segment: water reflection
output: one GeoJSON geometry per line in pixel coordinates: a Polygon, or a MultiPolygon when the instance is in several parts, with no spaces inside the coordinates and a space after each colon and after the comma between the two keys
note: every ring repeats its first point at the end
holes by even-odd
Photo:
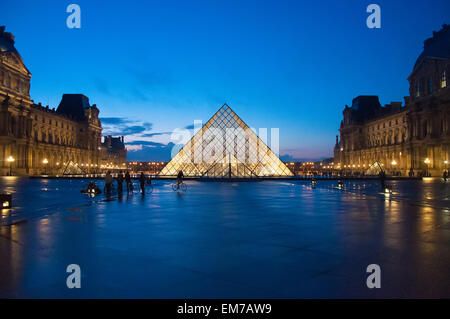
{"type": "MultiPolygon", "coordinates": [[[[393,191],[389,196],[382,192],[378,181],[344,181],[344,189],[337,189],[337,181],[320,181],[313,190],[310,182],[280,182],[268,181],[253,183],[212,183],[190,182],[186,192],[173,192],[170,182],[158,182],[151,194],[100,195],[92,199],[79,192],[86,181],[16,179],[0,179],[0,188],[14,191],[14,210],[2,213],[2,220],[7,220],[10,226],[0,226],[0,236],[7,244],[0,247],[0,259],[8,279],[0,287],[0,295],[11,296],[10,291],[22,291],[21,296],[40,296],[46,292],[51,296],[56,284],[48,284],[36,277],[54,278],[52,272],[59,273],[64,264],[79,262],[85,267],[87,278],[114,278],[115,292],[127,286],[129,291],[140,291],[136,287],[144,288],[147,279],[135,280],[135,275],[145,273],[149,283],[159,282],[157,276],[141,269],[148,270],[150,261],[163,264],[158,276],[164,278],[179,276],[181,282],[189,282],[193,279],[173,265],[187,267],[197,274],[239,275],[245,269],[249,277],[253,272],[246,265],[268,265],[279,272],[264,272],[265,278],[277,280],[285,274],[294,279],[299,269],[311,271],[318,269],[333,271],[331,267],[349,260],[358,265],[368,261],[394,265],[406,263],[420,269],[437,261],[437,256],[450,261],[446,246],[450,209],[448,198],[448,185],[435,180],[425,182],[415,181],[390,181],[393,191]],[[238,261],[236,265],[228,265],[234,260],[238,261]],[[42,187],[51,191],[41,192],[42,187]],[[20,219],[28,222],[17,223],[20,219]]],[[[83,291],[97,297],[100,290],[94,285],[83,291]]],[[[114,289],[99,281],[106,296],[114,289]]],[[[66,290],[57,291],[65,296],[70,293],[66,290]]],[[[291,283],[287,279],[283,284],[287,288],[291,283]]],[[[252,287],[256,282],[250,282],[244,287],[252,287]]]]}

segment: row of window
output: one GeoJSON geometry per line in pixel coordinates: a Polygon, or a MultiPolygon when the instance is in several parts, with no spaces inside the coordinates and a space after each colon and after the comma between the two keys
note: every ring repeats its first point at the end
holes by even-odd
{"type": "Polygon", "coordinates": [[[12,77],[9,73],[5,73],[2,71],[0,71],[0,85],[2,85],[13,90],[17,90],[20,94],[27,93],[29,88],[29,83],[25,82],[18,78],[12,77]]]}
{"type": "MultiPolygon", "coordinates": [[[[391,121],[382,123],[382,127],[382,128],[386,128],[386,124],[390,127],[395,124],[396,125],[400,124],[399,123],[399,119],[397,117],[394,122],[394,120],[389,120],[391,121]]],[[[377,130],[379,130],[381,126],[380,126],[381,124],[377,124],[376,126],[374,125],[369,128],[369,131],[370,129],[373,133],[375,130],[375,126],[377,130]]],[[[404,124],[406,121],[406,117],[402,117],[402,120],[401,120],[404,124]]]]}
{"type": "MultiPolygon", "coordinates": [[[[65,126],[65,123],[63,121],[59,122],[56,120],[52,121],[52,119],[50,118],[46,119],[43,115],[41,118],[42,123],[47,123],[50,125],[52,125],[54,123],[56,127],[59,127],[59,124],[61,128],[65,128],[69,130],[75,131],[75,127],[73,125],[67,124],[65,126]]],[[[39,119],[38,115],[35,115],[34,117],[35,121],[39,121],[39,119]]]]}
{"type": "MultiPolygon", "coordinates": [[[[433,77],[431,76],[427,79],[421,79],[416,82],[415,92],[415,96],[418,97],[430,94],[435,90],[433,86],[433,77]]],[[[446,71],[445,70],[441,73],[440,80],[440,88],[444,88],[447,87],[448,80],[446,71]]]]}

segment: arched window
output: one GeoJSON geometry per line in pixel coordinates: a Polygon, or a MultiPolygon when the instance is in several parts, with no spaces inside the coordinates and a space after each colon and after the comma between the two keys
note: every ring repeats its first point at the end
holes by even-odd
{"type": "Polygon", "coordinates": [[[442,73],[441,78],[441,88],[445,88],[447,85],[447,75],[445,69],[442,73]]]}

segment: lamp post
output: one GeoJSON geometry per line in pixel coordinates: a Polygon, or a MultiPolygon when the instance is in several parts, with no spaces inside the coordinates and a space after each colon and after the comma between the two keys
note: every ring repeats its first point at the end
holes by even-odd
{"type": "Polygon", "coordinates": [[[394,158],[391,163],[391,165],[393,166],[393,170],[395,174],[395,168],[397,164],[397,163],[394,158]]]}
{"type": "Polygon", "coordinates": [[[45,159],[41,162],[44,164],[44,174],[47,175],[47,170],[46,170],[48,162],[48,159],[47,158],[43,158],[45,159]]]}
{"type": "Polygon", "coordinates": [[[15,160],[14,157],[10,156],[7,158],[8,163],[9,161],[10,166],[10,170],[9,175],[12,176],[12,164],[15,160]]]}
{"type": "Polygon", "coordinates": [[[426,165],[426,174],[428,177],[428,166],[430,162],[430,160],[427,156],[427,158],[425,158],[424,162],[426,165]]]}

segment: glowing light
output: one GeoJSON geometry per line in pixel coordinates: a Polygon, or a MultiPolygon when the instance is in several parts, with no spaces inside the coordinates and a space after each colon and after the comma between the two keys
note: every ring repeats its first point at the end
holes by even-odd
{"type": "Polygon", "coordinates": [[[392,160],[391,164],[395,166],[396,164],[397,166],[397,162],[394,160],[392,160]]]}
{"type": "Polygon", "coordinates": [[[9,201],[4,201],[2,204],[3,208],[4,206],[5,208],[10,206],[9,201]]]}
{"type": "Polygon", "coordinates": [[[10,163],[15,161],[14,157],[10,156],[7,158],[8,163],[9,161],[10,163]]]}
{"type": "Polygon", "coordinates": [[[425,164],[429,164],[431,162],[429,158],[426,158],[424,161],[425,164]]]}
{"type": "Polygon", "coordinates": [[[44,164],[48,164],[48,159],[46,158],[44,158],[42,162],[44,164]]]}

